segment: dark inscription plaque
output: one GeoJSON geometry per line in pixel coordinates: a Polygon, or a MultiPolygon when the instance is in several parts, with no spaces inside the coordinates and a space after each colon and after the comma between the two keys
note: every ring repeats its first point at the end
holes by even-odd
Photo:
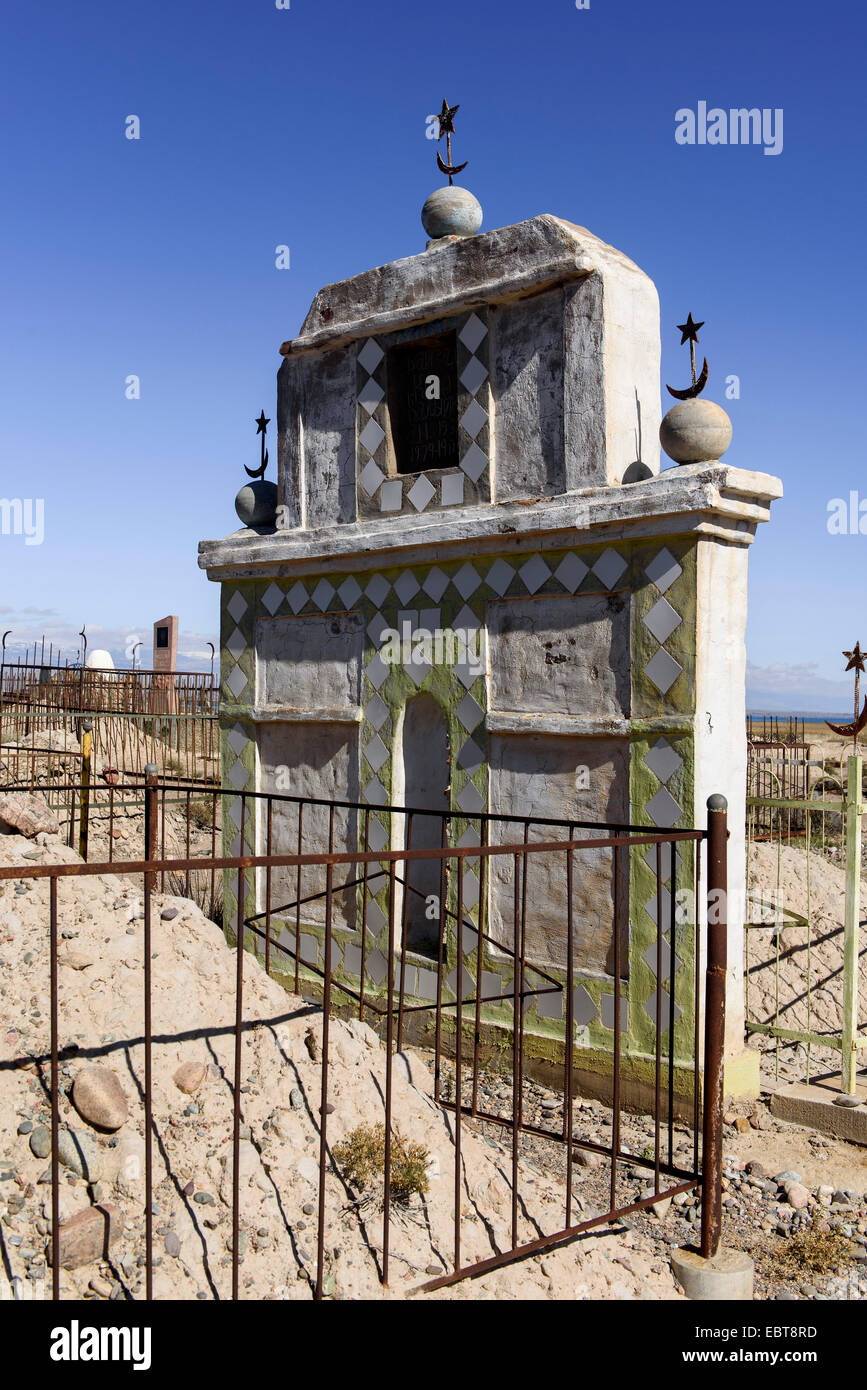
{"type": "Polygon", "coordinates": [[[400,474],[416,473],[426,470],[458,467],[457,374],[456,336],[451,333],[390,349],[387,360],[388,402],[392,444],[396,471],[400,474]]]}

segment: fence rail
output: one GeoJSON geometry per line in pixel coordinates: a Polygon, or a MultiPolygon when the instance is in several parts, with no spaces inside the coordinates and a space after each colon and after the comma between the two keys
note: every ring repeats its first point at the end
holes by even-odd
{"type": "MultiPolygon", "coordinates": [[[[504,817],[513,827],[497,844],[485,833],[475,844],[448,844],[396,847],[333,849],[336,811],[354,803],[314,803],[327,809],[328,848],[312,852],[160,857],[160,816],[175,789],[159,782],[151,769],[145,787],[142,857],[109,863],[31,864],[0,868],[0,879],[49,880],[50,1048],[34,1061],[50,1068],[53,1298],[60,1297],[59,1136],[60,1063],[64,1026],[58,1003],[58,883],[111,872],[143,880],[143,940],[144,1064],[141,1084],[145,1111],[144,1258],[146,1299],[153,1296],[153,1148],[156,1139],[152,1098],[154,1039],[152,1020],[152,920],[158,876],[201,872],[225,875],[234,882],[235,1007],[231,1142],[232,1170],[231,1298],[239,1298],[240,1148],[245,1007],[245,950],[265,938],[267,964],[274,965],[272,932],[294,912],[296,930],[279,946],[294,967],[297,986],[317,980],[322,1007],[322,1037],[318,1105],[310,1103],[319,1138],[315,1297],[322,1298],[329,1213],[345,1188],[334,1154],[328,1101],[331,1058],[330,1017],[337,1006],[378,1022],[385,1037],[382,1113],[385,1135],[379,1279],[389,1282],[394,1063],[411,1013],[432,1020],[435,1103],[452,1115],[454,1178],[451,1269],[419,1285],[417,1292],[432,1290],[573,1240],[584,1232],[684,1191],[702,1190],[701,1249],[706,1257],[717,1253],[721,1226],[722,1094],[726,956],[726,815],[724,798],[710,798],[707,831],[654,832],[643,828],[504,817]],[[686,931],[700,932],[699,921],[686,926],[663,908],[662,857],[689,840],[695,844],[695,903],[702,879],[701,847],[707,841],[706,969],[703,991],[698,943],[690,989],[696,1024],[692,1044],[692,1162],[676,1161],[673,1118],[674,1014],[663,1017],[662,990],[657,988],[652,1064],[654,1140],[652,1157],[627,1153],[621,1143],[623,938],[614,930],[610,1143],[582,1137],[572,1104],[576,1096],[574,986],[582,979],[576,956],[578,918],[576,888],[594,855],[608,853],[617,925],[621,864],[634,848],[656,847],[658,874],[656,952],[659,981],[664,951],[676,952],[686,931]],[[464,1257],[464,1224],[461,1148],[465,1126],[496,1124],[511,1137],[511,1216],[508,1240],[484,1259],[464,1257]],[[530,1123],[523,1112],[526,1006],[533,997],[565,990],[566,1025],[562,1075],[563,1125],[552,1132],[530,1123]],[[354,988],[332,962],[339,901],[357,905],[361,886],[373,876],[384,880],[387,924],[386,975],[381,989],[375,993],[354,988]],[[528,1236],[524,1213],[519,1156],[524,1135],[566,1147],[566,1178],[555,1229],[528,1236]],[[439,877],[435,953],[427,959],[436,981],[433,999],[413,1003],[406,987],[408,899],[420,864],[439,877]],[[528,880],[541,860],[549,881],[556,865],[565,886],[564,978],[534,962],[527,944],[534,903],[528,880]],[[480,1101],[480,1030],[487,1009],[496,1007],[511,1039],[511,1114],[494,1114],[480,1101]],[[577,1219],[572,1161],[580,1148],[602,1154],[610,1164],[609,1209],[584,1220],[577,1219]],[[509,903],[494,924],[482,908],[475,922],[466,913],[463,865],[475,859],[490,881],[499,866],[508,869],[509,903]],[[320,962],[305,958],[299,924],[302,899],[305,917],[320,907],[325,948],[320,962]],[[619,1183],[626,1166],[646,1169],[653,1192],[639,1201],[623,1200],[619,1183]],[[485,970],[495,960],[510,971],[510,988],[499,995],[485,985],[485,970]],[[277,871],[294,871],[300,890],[288,904],[276,892],[277,871]],[[699,1016],[704,1012],[704,1095],[702,1108],[699,1016]],[[446,1094],[442,1079],[447,1060],[454,1073],[454,1095],[446,1094]],[[249,887],[254,886],[265,911],[248,913],[249,887]],[[312,875],[312,892],[301,881],[304,872],[312,875]]],[[[363,960],[371,936],[363,904],[353,937],[363,960]]],[[[287,797],[265,799],[267,831],[287,797]]],[[[408,820],[429,814],[424,808],[387,808],[408,820]]],[[[134,1038],[112,1040],[111,1046],[129,1059],[134,1038]]],[[[498,817],[475,816],[483,831],[498,817]]]]}

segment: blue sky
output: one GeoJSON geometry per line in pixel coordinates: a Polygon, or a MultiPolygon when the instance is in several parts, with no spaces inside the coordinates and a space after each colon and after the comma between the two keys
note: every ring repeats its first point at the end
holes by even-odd
{"type": "Polygon", "coordinates": [[[577,222],[626,252],[656,280],[662,307],[664,382],[684,383],[687,360],[674,327],[689,311],[706,322],[700,347],[712,364],[708,396],[727,405],[735,431],[727,462],[781,475],[787,495],[753,545],[748,643],[752,703],[847,710],[841,655],[864,631],[867,535],[828,535],[827,503],[854,490],[867,502],[862,415],[864,356],[863,7],[732,0],[724,5],[595,0],[579,11],[572,0],[470,0],[424,5],[338,0],[234,0],[63,4],[53,1],[6,10],[0,90],[0,162],[5,216],[0,227],[0,496],[45,498],[44,544],[0,535],[0,620],[18,642],[45,630],[65,645],[86,620],[91,643],[121,652],[130,633],[149,641],[153,618],[179,613],[186,664],[198,665],[217,628],[217,591],[196,568],[196,542],[236,530],[233,497],[256,453],[254,419],[262,407],[273,419],[279,343],[296,332],[319,286],[424,247],[418,209],[439,180],[425,122],[444,97],[460,105],[454,156],[471,161],[462,180],[482,201],[488,229],[547,211],[577,222]],[[783,108],[783,152],[771,157],[755,146],[678,146],[674,112],[698,106],[783,108]],[[740,377],[740,400],[724,400],[727,375],[740,377]],[[275,269],[277,245],[290,246],[291,269],[275,269]],[[127,116],[140,117],[141,139],[124,138],[127,116]],[[140,377],[141,399],[125,399],[125,379],[140,377]]]}

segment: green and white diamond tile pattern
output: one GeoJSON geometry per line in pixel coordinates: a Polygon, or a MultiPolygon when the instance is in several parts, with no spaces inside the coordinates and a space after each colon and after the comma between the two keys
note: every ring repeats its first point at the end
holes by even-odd
{"type": "Polygon", "coordinates": [[[357,348],[357,496],[359,513],[365,516],[409,514],[490,500],[489,458],[490,404],[487,311],[482,308],[426,328],[425,333],[453,328],[456,332],[458,392],[458,467],[439,469],[432,467],[415,474],[390,476],[388,467],[386,354],[389,347],[410,342],[420,331],[414,328],[367,339],[357,348]]]}
{"type": "MultiPolygon", "coordinates": [[[[267,580],[255,585],[224,585],[223,682],[236,704],[252,703],[253,673],[248,644],[254,616],[297,616],[355,609],[365,614],[366,638],[362,672],[360,741],[361,798],[370,808],[367,843],[374,852],[390,843],[385,807],[392,797],[391,756],[398,716],[407,700],[420,691],[430,692],[444,710],[452,753],[453,832],[460,844],[479,843],[479,822],[472,817],[487,806],[488,759],[485,680],[473,672],[465,652],[455,664],[386,664],[379,653],[385,628],[417,634],[420,629],[481,629],[487,599],[621,589],[647,590],[641,605],[635,604],[633,639],[644,665],[633,667],[633,688],[642,681],[664,700],[690,659],[684,653],[690,624],[683,620],[684,564],[672,553],[671,542],[633,554],[626,543],[394,568],[375,572],[267,580]],[[680,642],[677,658],[666,650],[672,639],[680,642]],[[678,664],[673,678],[663,658],[678,664]]],[[[642,776],[631,780],[643,789],[640,820],[664,830],[680,822],[692,737],[668,735],[633,741],[633,769],[639,756],[642,776]]],[[[644,1034],[655,1018],[655,868],[647,854],[643,879],[633,873],[630,883],[640,885],[641,898],[630,903],[630,979],[623,981],[621,1025],[644,1034]]],[[[614,1015],[611,981],[590,979],[573,989],[574,1019],[591,1043],[609,1047],[614,1015]]],[[[367,988],[381,991],[386,975],[387,906],[386,879],[381,877],[368,894],[367,988]]],[[[224,729],[224,779],[236,792],[254,786],[253,724],[233,718],[224,729]]],[[[547,995],[531,1001],[528,1011],[543,1029],[563,1027],[563,996],[547,995]]],[[[409,959],[406,991],[420,1000],[433,998],[436,975],[417,958],[409,959]]],[[[353,936],[335,932],[335,964],[357,982],[361,949],[353,936]]],[[[510,1008],[508,963],[484,960],[482,990],[487,994],[502,992],[506,1009],[510,1008]]],[[[464,861],[465,921],[477,920],[480,885],[478,860],[464,861]]],[[[306,927],[301,958],[321,965],[321,929],[306,927]]],[[[667,1021],[671,963],[669,946],[663,953],[663,1016],[667,1021]]],[[[233,799],[225,810],[226,835],[238,843],[237,804],[233,799]]],[[[450,989],[455,986],[455,930],[449,942],[450,989]]],[[[477,958],[473,947],[465,951],[465,968],[474,976],[477,958]]],[[[252,850],[253,822],[249,817],[245,839],[252,850]]],[[[675,951],[675,969],[682,963],[680,949],[675,951]]],[[[663,860],[667,886],[670,866],[663,860]]]]}

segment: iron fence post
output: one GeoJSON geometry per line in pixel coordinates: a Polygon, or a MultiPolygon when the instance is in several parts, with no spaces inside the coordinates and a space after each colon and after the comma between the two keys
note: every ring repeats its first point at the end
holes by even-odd
{"type": "Polygon", "coordinates": [[[79,809],[79,856],[87,862],[88,846],[90,792],[92,753],[92,721],[86,718],[81,724],[81,748],[82,752],[80,800],[79,809]]]}
{"type": "Polygon", "coordinates": [[[857,1081],[857,1041],[859,965],[860,880],[861,876],[861,822],[864,811],[862,800],[863,761],[859,754],[848,757],[845,805],[846,809],[846,883],[844,933],[844,988],[842,1021],[841,1092],[850,1095],[855,1093],[857,1081]]]}
{"type": "Polygon", "coordinates": [[[721,1238],[723,1095],[723,1050],[725,1027],[725,999],[727,960],[727,800],[720,793],[708,797],[707,920],[707,941],[705,999],[701,1255],[709,1259],[717,1254],[721,1238]]]}

